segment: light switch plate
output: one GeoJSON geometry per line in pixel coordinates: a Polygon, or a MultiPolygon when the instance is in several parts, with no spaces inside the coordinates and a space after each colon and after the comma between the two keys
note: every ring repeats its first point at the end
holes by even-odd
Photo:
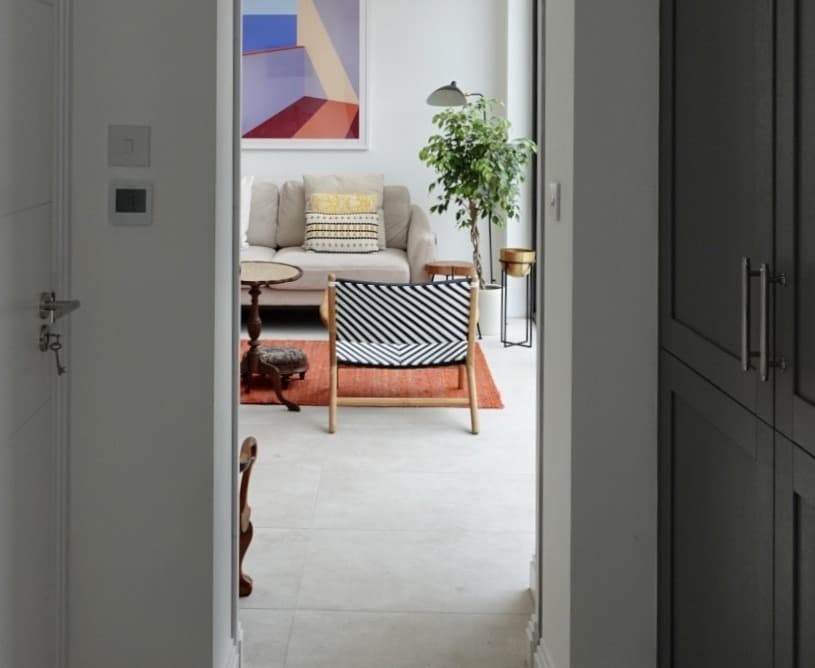
{"type": "Polygon", "coordinates": [[[551,212],[552,220],[555,222],[559,222],[561,217],[561,203],[560,182],[550,182],[548,185],[548,194],[547,201],[551,212]]]}
{"type": "Polygon", "coordinates": [[[122,125],[110,125],[108,131],[108,167],[150,167],[150,126],[122,125]]]}

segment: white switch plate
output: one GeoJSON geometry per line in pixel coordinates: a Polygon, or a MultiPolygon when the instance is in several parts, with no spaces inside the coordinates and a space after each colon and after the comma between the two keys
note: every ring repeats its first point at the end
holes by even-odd
{"type": "Polygon", "coordinates": [[[108,131],[108,167],[150,167],[150,126],[120,125],[110,125],[108,131]]]}

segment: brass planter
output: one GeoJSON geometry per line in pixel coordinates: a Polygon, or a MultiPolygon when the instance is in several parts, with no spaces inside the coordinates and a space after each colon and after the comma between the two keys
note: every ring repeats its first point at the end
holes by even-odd
{"type": "Polygon", "coordinates": [[[500,248],[499,261],[503,264],[508,275],[516,277],[524,277],[529,273],[536,259],[536,255],[535,250],[519,248],[500,248]]]}

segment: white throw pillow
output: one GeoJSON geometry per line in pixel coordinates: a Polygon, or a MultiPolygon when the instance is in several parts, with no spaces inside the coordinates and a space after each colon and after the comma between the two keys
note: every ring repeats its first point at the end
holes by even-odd
{"type": "Polygon", "coordinates": [[[337,214],[331,214],[308,212],[306,218],[304,249],[317,252],[334,253],[371,253],[379,251],[378,242],[379,217],[377,213],[337,214]]]}
{"type": "Polygon", "coordinates": [[[250,212],[252,192],[252,188],[254,181],[254,176],[242,176],[241,181],[240,214],[240,244],[243,249],[249,246],[247,234],[248,234],[250,212]]]}

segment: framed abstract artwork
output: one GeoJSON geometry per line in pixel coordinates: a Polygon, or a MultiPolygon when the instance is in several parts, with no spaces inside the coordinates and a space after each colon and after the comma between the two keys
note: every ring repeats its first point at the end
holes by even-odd
{"type": "Polygon", "coordinates": [[[242,67],[241,118],[242,147],[250,149],[367,149],[366,68],[366,23],[365,0],[243,0],[241,63],[242,67]]]}

